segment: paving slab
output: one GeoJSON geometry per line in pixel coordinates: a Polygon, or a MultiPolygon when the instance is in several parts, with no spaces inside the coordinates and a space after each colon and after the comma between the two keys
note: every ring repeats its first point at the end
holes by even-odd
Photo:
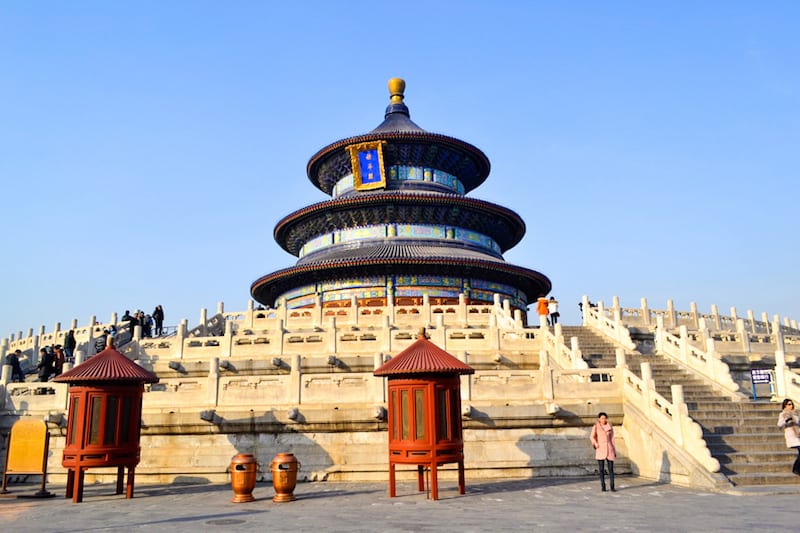
{"type": "MultiPolygon", "coordinates": [[[[387,483],[299,483],[295,491],[296,502],[274,503],[271,483],[257,483],[254,502],[233,504],[230,485],[138,485],[133,500],[114,494],[114,484],[94,484],[85,486],[83,503],[75,504],[64,496],[64,486],[47,486],[57,496],[44,499],[22,498],[0,498],[0,530],[19,532],[157,531],[162,532],[204,531],[243,531],[258,528],[271,531],[312,532],[503,531],[539,529],[544,531],[593,529],[617,531],[738,531],[796,529],[800,477],[798,484],[721,493],[700,491],[631,477],[618,477],[617,492],[601,492],[596,478],[541,478],[467,482],[467,493],[459,496],[455,483],[440,482],[440,500],[434,501],[416,490],[416,483],[399,483],[395,499],[388,496],[387,483]]],[[[39,488],[38,484],[11,484],[12,495],[31,495],[39,488]]]]}

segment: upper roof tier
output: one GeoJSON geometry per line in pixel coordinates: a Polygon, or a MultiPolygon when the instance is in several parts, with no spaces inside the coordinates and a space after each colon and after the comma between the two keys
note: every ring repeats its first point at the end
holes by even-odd
{"type": "Polygon", "coordinates": [[[274,239],[287,251],[297,257],[301,248],[310,238],[339,229],[369,226],[379,224],[410,223],[451,225],[470,229],[487,235],[499,243],[502,253],[515,246],[525,234],[525,222],[514,212],[501,206],[484,201],[453,194],[447,195],[424,194],[398,191],[389,191],[330,200],[311,205],[288,215],[278,222],[274,231],[274,239]]]}
{"type": "Polygon", "coordinates": [[[369,133],[340,140],[325,147],[311,157],[307,166],[308,177],[315,186],[327,194],[331,194],[337,182],[353,173],[350,154],[346,148],[351,145],[376,141],[385,141],[383,148],[383,158],[385,166],[401,165],[433,168],[458,177],[467,193],[476,188],[487,178],[490,171],[490,162],[484,153],[473,145],[451,137],[426,131],[413,122],[404,100],[405,82],[397,77],[389,81],[390,103],[386,109],[385,120],[369,133]]]}

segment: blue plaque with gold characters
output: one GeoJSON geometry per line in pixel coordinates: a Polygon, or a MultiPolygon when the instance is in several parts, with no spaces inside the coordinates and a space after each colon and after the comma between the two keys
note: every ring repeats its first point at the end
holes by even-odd
{"type": "Polygon", "coordinates": [[[383,146],[386,141],[374,141],[370,142],[351,145],[345,149],[350,153],[354,179],[354,183],[356,190],[368,190],[381,188],[385,188],[386,184],[386,176],[383,159],[383,146]]]}

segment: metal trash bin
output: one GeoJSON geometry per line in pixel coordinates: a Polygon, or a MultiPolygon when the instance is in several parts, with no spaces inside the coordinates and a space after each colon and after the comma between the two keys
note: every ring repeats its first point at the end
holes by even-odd
{"type": "Polygon", "coordinates": [[[230,469],[232,489],[235,494],[231,501],[237,503],[250,502],[255,500],[252,494],[255,487],[258,468],[258,464],[254,455],[250,454],[238,454],[232,458],[230,469]]]}

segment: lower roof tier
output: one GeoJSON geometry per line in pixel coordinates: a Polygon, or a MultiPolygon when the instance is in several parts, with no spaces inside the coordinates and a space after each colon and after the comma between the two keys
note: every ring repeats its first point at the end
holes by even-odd
{"type": "MultiPolygon", "coordinates": [[[[492,289],[492,283],[510,288],[505,293],[514,293],[514,307],[522,308],[539,297],[547,294],[551,289],[551,281],[539,272],[507,263],[465,258],[435,258],[377,258],[329,261],[291,267],[271,273],[255,281],[251,286],[251,296],[261,304],[272,307],[277,306],[278,300],[291,292],[311,287],[323,297],[326,290],[337,290],[333,287],[341,286],[344,280],[381,278],[385,280],[395,279],[399,276],[411,278],[407,287],[417,286],[421,291],[430,286],[426,280],[430,278],[443,279],[462,279],[461,291],[466,287],[481,290],[478,286],[472,287],[473,279],[477,285],[483,284],[488,288],[487,293],[492,289]],[[467,285],[463,285],[463,280],[467,280],[467,285]]],[[[376,280],[374,290],[386,290],[386,281],[376,280]]],[[[371,282],[360,284],[366,288],[371,282]]]]}

